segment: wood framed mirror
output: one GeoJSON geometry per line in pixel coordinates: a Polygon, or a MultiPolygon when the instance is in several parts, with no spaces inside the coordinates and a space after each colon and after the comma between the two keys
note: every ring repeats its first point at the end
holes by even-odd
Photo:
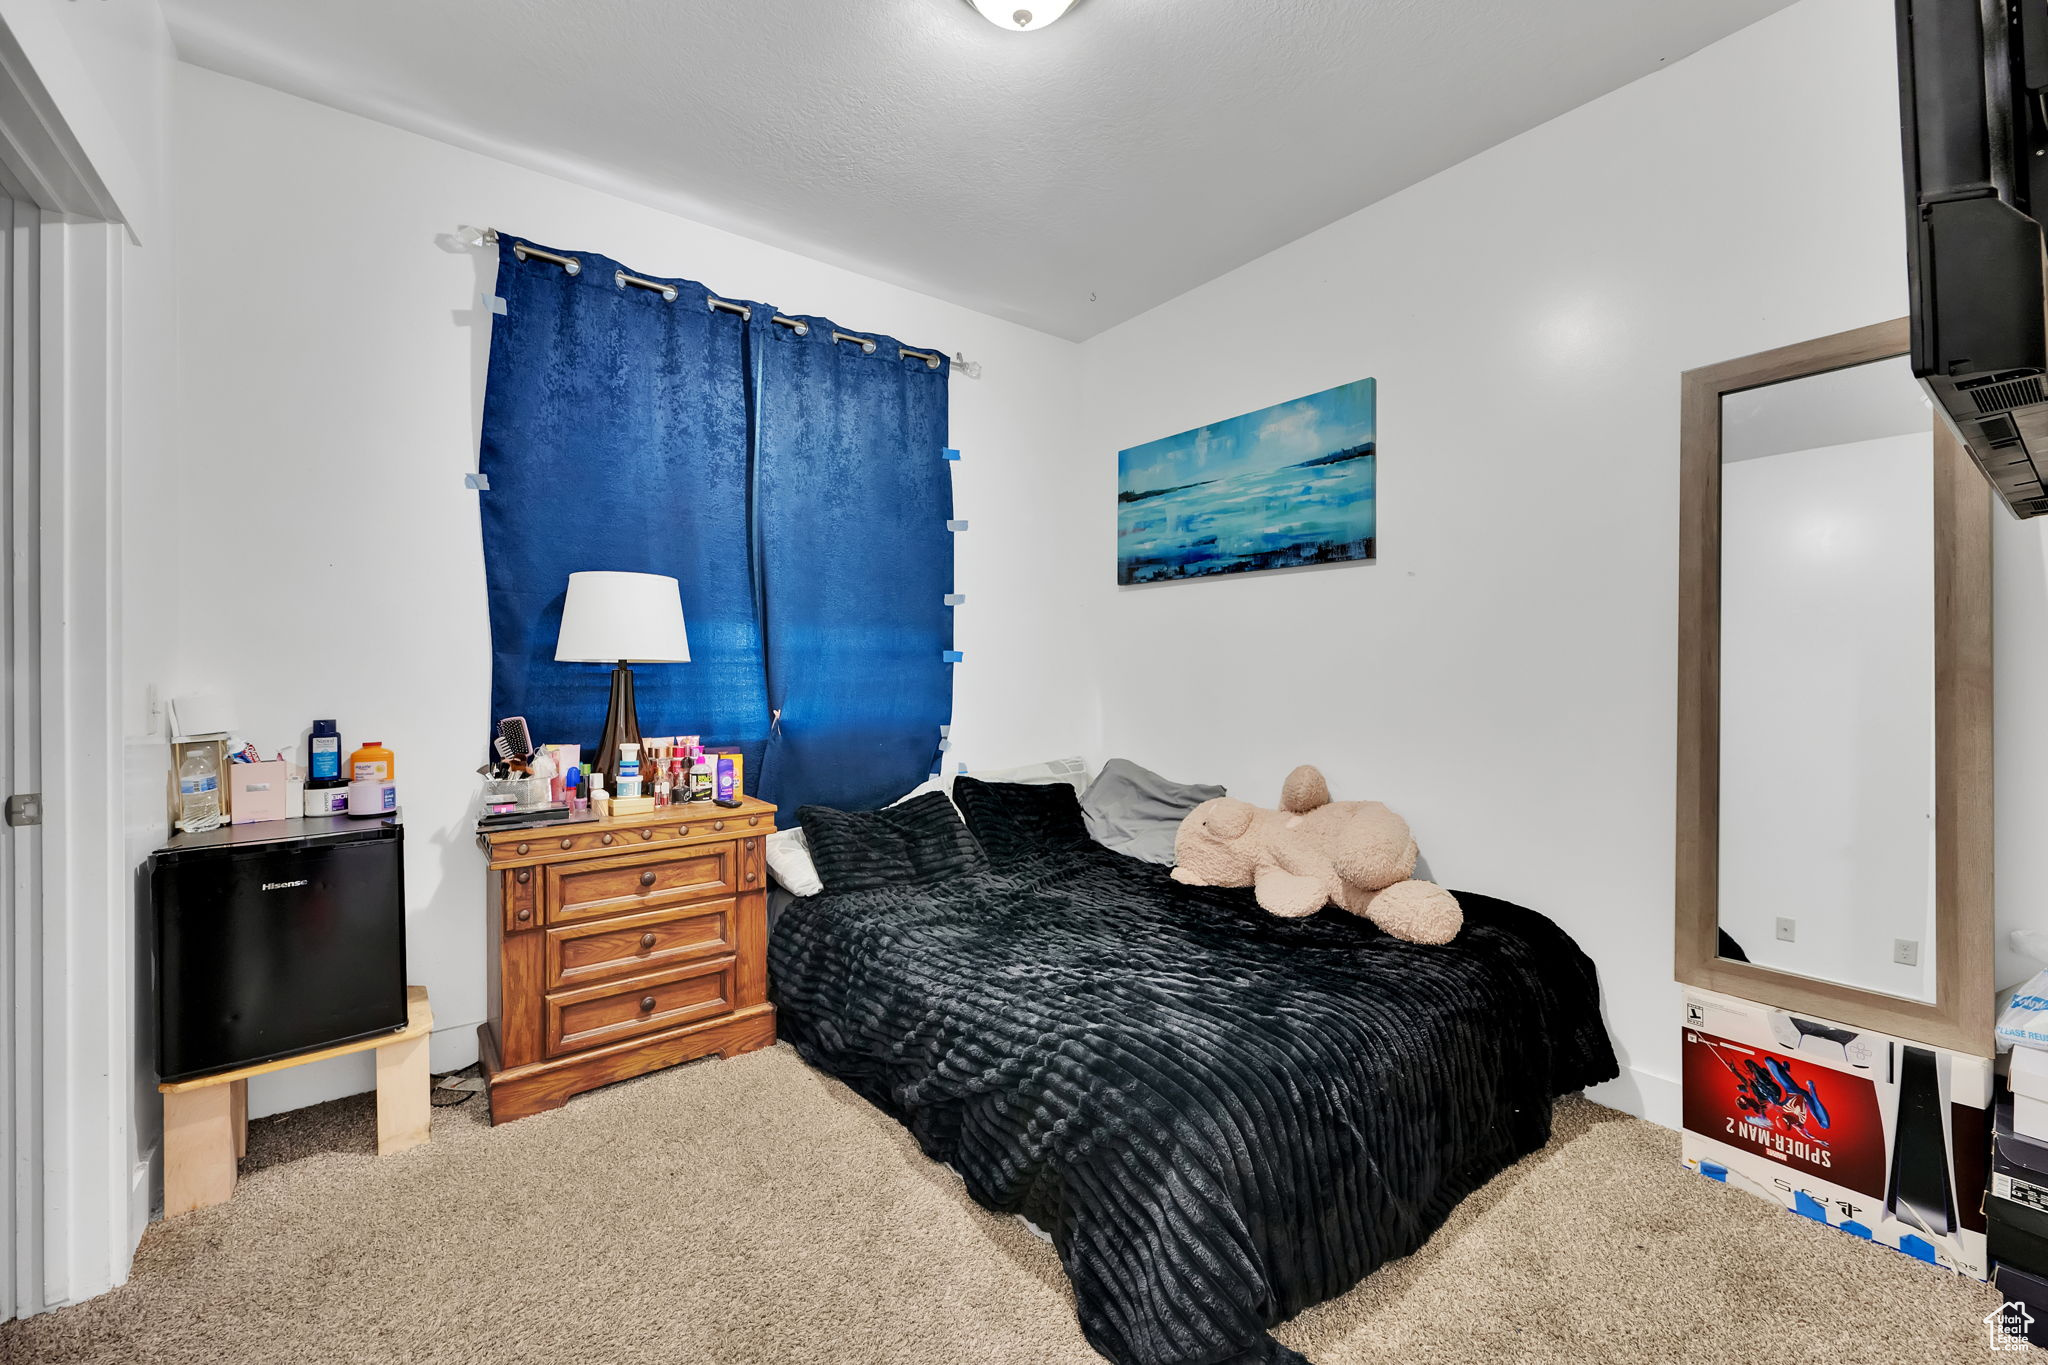
{"type": "Polygon", "coordinates": [[[1908,322],[1899,319],[1686,372],[1682,385],[1675,974],[1679,982],[1981,1056],[1993,1053],[1993,828],[1990,492],[1960,444],[1924,401],[1907,363],[1908,322]]]}

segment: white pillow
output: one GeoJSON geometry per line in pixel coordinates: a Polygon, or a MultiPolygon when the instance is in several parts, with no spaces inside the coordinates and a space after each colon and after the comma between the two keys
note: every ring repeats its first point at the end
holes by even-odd
{"type": "Polygon", "coordinates": [[[1085,788],[1091,777],[1085,760],[1078,755],[1005,770],[972,770],[967,775],[982,781],[1039,785],[1064,782],[1074,787],[1078,792],[1085,788]]]}
{"type": "Polygon", "coordinates": [[[793,895],[801,897],[819,894],[824,889],[809,851],[804,831],[798,826],[770,834],[764,842],[770,876],[793,895]]]}

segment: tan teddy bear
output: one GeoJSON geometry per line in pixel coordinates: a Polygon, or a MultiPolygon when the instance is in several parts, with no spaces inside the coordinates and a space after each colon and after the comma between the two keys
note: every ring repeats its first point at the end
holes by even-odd
{"type": "Polygon", "coordinates": [[[1183,820],[1176,834],[1174,880],[1193,886],[1254,887],[1258,905],[1279,917],[1306,917],[1331,904],[1367,918],[1391,935],[1417,943],[1440,944],[1450,941],[1462,927],[1462,912],[1453,895],[1433,883],[1411,879],[1419,851],[1404,820],[1379,802],[1331,802],[1326,781],[1315,767],[1296,767],[1283,786],[1280,810],[1267,810],[1226,796],[1201,803],[1183,820]]]}

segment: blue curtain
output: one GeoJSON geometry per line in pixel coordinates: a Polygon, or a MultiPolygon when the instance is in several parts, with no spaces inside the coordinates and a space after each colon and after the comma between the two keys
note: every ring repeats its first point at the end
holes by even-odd
{"type": "Polygon", "coordinates": [[[751,329],[738,314],[708,309],[704,285],[672,279],[678,298],[617,282],[618,263],[590,252],[574,253],[579,272],[536,258],[518,259],[511,238],[502,238],[497,288],[505,313],[494,319],[479,463],[490,487],[479,495],[493,653],[491,716],[525,715],[537,742],[574,742],[594,753],[608,705],[610,666],[553,661],[568,574],[583,569],[666,574],[679,580],[692,661],[636,667],[637,711],[645,734],[693,734],[746,753],[750,772],[763,756],[769,724],[765,669],[749,547],[751,329]]]}
{"type": "Polygon", "coordinates": [[[650,278],[595,253],[575,252],[577,274],[536,257],[520,260],[509,237],[501,239],[497,290],[505,312],[494,320],[479,466],[491,485],[480,496],[493,651],[492,716],[526,715],[538,741],[595,744],[607,709],[609,667],[552,660],[568,573],[583,569],[664,573],[680,580],[692,662],[636,668],[639,719],[646,734],[692,733],[747,753],[748,787],[791,811],[804,802],[862,809],[895,799],[935,770],[951,707],[952,534],[946,362],[933,366],[882,334],[835,342],[832,321],[808,317],[804,333],[773,321],[773,307],[747,303],[751,317],[709,307],[705,285],[669,278],[677,297],[619,282],[620,273],[650,278]]]}
{"type": "Polygon", "coordinates": [[[952,623],[953,557],[950,465],[946,462],[949,364],[910,356],[896,339],[875,333],[835,342],[832,322],[813,317],[804,336],[779,325],[759,338],[756,489],[769,694],[777,719],[770,738],[760,795],[791,810],[804,801],[860,810],[888,803],[927,778],[938,766],[941,729],[951,721],[952,623]]]}

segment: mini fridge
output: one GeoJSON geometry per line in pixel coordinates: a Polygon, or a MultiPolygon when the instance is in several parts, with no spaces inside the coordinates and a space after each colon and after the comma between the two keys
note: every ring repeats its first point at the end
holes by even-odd
{"type": "Polygon", "coordinates": [[[407,1021],[401,826],[395,817],[361,819],[335,815],[236,825],[202,834],[179,834],[151,857],[150,873],[156,933],[159,1075],[166,1082],[206,1075],[402,1029],[407,1021]]]}

